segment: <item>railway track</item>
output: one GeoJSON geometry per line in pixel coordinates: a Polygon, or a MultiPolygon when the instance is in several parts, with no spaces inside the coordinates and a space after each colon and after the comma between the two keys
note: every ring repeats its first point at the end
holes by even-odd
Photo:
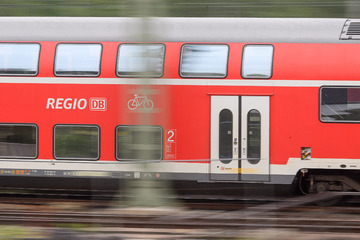
{"type": "MultiPolygon", "coordinates": [[[[0,204],[0,225],[7,225],[30,226],[45,229],[49,234],[49,227],[52,234],[67,234],[86,239],[96,236],[100,239],[107,239],[111,236],[121,236],[125,239],[141,238],[146,239],[233,239],[251,232],[263,231],[265,229],[277,232],[285,231],[318,234],[355,234],[360,233],[360,209],[356,206],[321,207],[303,204],[316,200],[319,196],[307,196],[283,201],[253,204],[246,203],[234,210],[197,210],[185,208],[107,208],[103,209],[93,208],[89,205],[84,205],[83,200],[71,202],[55,200],[52,204],[44,204],[33,204],[29,203],[15,204],[10,201],[0,204]],[[63,229],[71,226],[80,226],[79,229],[69,231],[63,229]]],[[[324,198],[324,195],[319,198],[324,198]]]]}

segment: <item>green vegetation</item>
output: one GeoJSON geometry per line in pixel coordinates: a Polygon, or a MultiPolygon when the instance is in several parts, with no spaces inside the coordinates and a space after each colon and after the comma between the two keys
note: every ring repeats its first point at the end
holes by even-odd
{"type": "Polygon", "coordinates": [[[46,236],[41,231],[34,228],[27,227],[21,226],[0,226],[0,239],[5,239],[3,240],[12,239],[46,239],[46,236]]]}
{"type": "Polygon", "coordinates": [[[57,16],[120,17],[149,16],[186,17],[321,17],[334,18],[339,17],[356,18],[360,18],[360,1],[352,0],[275,0],[270,1],[262,0],[75,0],[4,0],[0,2],[0,16],[57,16]]]}

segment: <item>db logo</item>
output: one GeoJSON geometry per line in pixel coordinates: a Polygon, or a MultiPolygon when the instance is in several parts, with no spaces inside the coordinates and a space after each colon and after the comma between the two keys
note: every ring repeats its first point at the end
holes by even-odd
{"type": "Polygon", "coordinates": [[[105,98],[90,98],[90,110],[93,111],[106,111],[107,109],[107,99],[105,98]]]}

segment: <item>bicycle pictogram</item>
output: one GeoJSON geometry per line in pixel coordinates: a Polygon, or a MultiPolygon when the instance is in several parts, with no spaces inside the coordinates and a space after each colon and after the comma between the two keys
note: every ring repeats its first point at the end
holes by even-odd
{"type": "Polygon", "coordinates": [[[130,110],[134,110],[141,106],[145,109],[147,110],[151,110],[153,107],[153,101],[149,100],[146,95],[147,94],[143,95],[134,94],[134,98],[128,101],[128,107],[130,110]]]}

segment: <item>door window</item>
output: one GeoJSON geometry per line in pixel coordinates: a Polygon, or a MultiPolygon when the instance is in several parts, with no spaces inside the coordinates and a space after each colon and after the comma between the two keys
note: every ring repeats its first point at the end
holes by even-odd
{"type": "Polygon", "coordinates": [[[219,117],[219,159],[229,159],[227,160],[221,160],[222,163],[227,163],[231,162],[231,158],[233,157],[232,150],[233,128],[233,116],[232,112],[228,109],[224,109],[220,112],[219,117]]]}
{"type": "Polygon", "coordinates": [[[259,111],[254,109],[248,112],[247,121],[247,131],[248,129],[247,136],[247,147],[248,149],[247,154],[247,158],[251,160],[248,161],[252,164],[256,164],[260,161],[261,155],[261,150],[260,152],[261,146],[261,116],[259,111]]]}

